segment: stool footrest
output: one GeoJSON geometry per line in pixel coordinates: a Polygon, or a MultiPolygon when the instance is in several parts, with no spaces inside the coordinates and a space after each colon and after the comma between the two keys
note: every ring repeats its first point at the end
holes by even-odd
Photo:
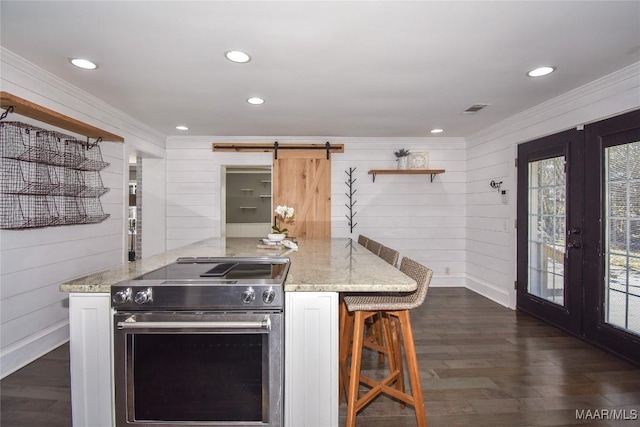
{"type": "Polygon", "coordinates": [[[378,381],[361,374],[360,377],[360,382],[372,388],[356,401],[356,412],[359,411],[376,397],[382,393],[387,393],[387,390],[392,390],[401,394],[401,392],[388,386],[399,379],[400,371],[396,370],[382,380],[378,381]]]}

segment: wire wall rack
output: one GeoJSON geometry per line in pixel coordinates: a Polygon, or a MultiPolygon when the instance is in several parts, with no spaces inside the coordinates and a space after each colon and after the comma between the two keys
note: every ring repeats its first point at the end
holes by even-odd
{"type": "Polygon", "coordinates": [[[0,229],[19,229],[54,226],[97,223],[103,221],[110,216],[104,212],[99,198],[109,190],[102,182],[100,171],[110,164],[103,159],[98,143],[88,143],[67,135],[18,122],[0,122],[0,229]]]}

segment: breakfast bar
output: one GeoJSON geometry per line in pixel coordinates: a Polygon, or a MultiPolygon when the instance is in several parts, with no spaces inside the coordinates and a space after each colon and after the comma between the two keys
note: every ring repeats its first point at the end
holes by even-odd
{"type": "Polygon", "coordinates": [[[73,426],[114,426],[113,377],[113,333],[110,288],[117,283],[134,278],[171,263],[180,257],[288,257],[291,261],[290,269],[284,285],[285,295],[285,341],[284,426],[338,426],[338,318],[339,296],[340,292],[386,292],[415,290],[416,282],[349,238],[315,239],[299,239],[297,250],[280,247],[259,249],[255,238],[211,238],[190,245],[113,268],[62,284],[61,291],[70,293],[70,338],[73,426]]]}

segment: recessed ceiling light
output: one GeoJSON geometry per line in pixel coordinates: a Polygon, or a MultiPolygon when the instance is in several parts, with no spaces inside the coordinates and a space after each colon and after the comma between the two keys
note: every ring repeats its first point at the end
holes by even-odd
{"type": "Polygon", "coordinates": [[[265,101],[264,99],[257,97],[254,97],[247,99],[247,101],[249,104],[256,105],[260,105],[264,103],[265,101]]]}
{"type": "Polygon", "coordinates": [[[238,50],[233,50],[225,52],[225,57],[229,60],[236,63],[245,63],[250,61],[251,60],[251,56],[245,52],[238,50]]]}
{"type": "Polygon", "coordinates": [[[177,126],[176,127],[177,130],[185,131],[189,129],[187,126],[181,125],[179,125],[177,126]]]}
{"type": "Polygon", "coordinates": [[[547,66],[543,66],[532,70],[527,73],[528,76],[533,77],[538,77],[542,76],[547,75],[555,71],[554,67],[547,66]]]}
{"type": "Polygon", "coordinates": [[[435,134],[436,133],[441,133],[445,130],[439,128],[435,128],[430,131],[430,132],[435,134]]]}
{"type": "Polygon", "coordinates": [[[75,59],[70,59],[70,62],[75,66],[83,69],[92,70],[97,68],[96,64],[88,60],[79,58],[73,58],[75,59]]]}

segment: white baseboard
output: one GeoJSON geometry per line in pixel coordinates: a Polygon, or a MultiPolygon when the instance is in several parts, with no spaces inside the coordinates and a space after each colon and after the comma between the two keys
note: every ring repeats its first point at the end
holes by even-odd
{"type": "Polygon", "coordinates": [[[430,287],[465,287],[466,280],[466,276],[462,274],[450,275],[435,275],[431,278],[430,287]]]}
{"type": "Polygon", "coordinates": [[[467,275],[466,282],[466,288],[467,288],[491,300],[508,308],[515,308],[510,306],[510,296],[508,291],[496,287],[496,286],[471,276],[467,275]]]}
{"type": "Polygon", "coordinates": [[[66,320],[55,324],[14,344],[9,346],[0,353],[0,379],[1,379],[25,366],[35,360],[54,349],[69,341],[69,322],[66,320]]]}

